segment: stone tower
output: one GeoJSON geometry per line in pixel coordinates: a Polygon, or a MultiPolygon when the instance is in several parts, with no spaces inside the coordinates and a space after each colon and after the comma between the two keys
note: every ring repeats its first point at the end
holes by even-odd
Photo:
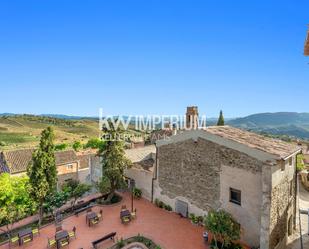
{"type": "Polygon", "coordinates": [[[189,106],[188,108],[187,106],[186,119],[186,129],[198,129],[198,107],[196,106],[189,106]]]}

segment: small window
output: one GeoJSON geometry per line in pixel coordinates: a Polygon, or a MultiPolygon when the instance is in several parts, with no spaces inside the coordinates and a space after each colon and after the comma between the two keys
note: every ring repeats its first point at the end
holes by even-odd
{"type": "Polygon", "coordinates": [[[73,164],[68,164],[66,165],[68,170],[72,170],[73,168],[73,164]]]}
{"type": "Polygon", "coordinates": [[[230,188],[230,202],[240,205],[241,205],[241,191],[236,189],[230,188]]]}
{"type": "Polygon", "coordinates": [[[292,166],[292,158],[293,157],[289,158],[289,166],[292,166]]]}

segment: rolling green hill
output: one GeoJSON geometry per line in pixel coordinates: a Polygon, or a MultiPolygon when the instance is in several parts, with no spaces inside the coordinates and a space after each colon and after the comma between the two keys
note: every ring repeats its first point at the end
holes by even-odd
{"type": "Polygon", "coordinates": [[[99,127],[98,120],[92,119],[86,119],[70,120],[44,116],[24,115],[5,115],[0,117],[0,149],[9,149],[23,147],[29,147],[37,145],[40,138],[40,134],[43,129],[49,126],[53,126],[55,133],[55,143],[65,143],[70,144],[77,140],[84,142],[88,141],[91,137],[98,137],[99,133],[99,127]]]}

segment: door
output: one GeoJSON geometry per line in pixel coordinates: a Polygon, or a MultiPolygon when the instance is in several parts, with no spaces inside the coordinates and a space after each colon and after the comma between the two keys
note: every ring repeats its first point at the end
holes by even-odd
{"type": "Polygon", "coordinates": [[[178,213],[183,217],[188,217],[188,204],[185,202],[180,200],[176,200],[176,205],[175,209],[176,213],[178,213]]]}

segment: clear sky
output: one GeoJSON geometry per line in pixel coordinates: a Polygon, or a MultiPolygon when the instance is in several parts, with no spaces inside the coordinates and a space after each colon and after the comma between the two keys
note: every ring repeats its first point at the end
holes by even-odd
{"type": "Polygon", "coordinates": [[[309,0],[301,0],[218,1],[171,0],[137,0],[110,1],[46,0],[28,1],[1,0],[0,5],[0,112],[29,113],[37,114],[48,113],[95,116],[101,106],[107,114],[183,114],[187,105],[198,105],[200,112],[210,117],[217,116],[221,108],[227,117],[236,117],[261,112],[292,111],[309,112],[309,57],[303,57],[303,49],[307,26],[309,22],[309,0]]]}

